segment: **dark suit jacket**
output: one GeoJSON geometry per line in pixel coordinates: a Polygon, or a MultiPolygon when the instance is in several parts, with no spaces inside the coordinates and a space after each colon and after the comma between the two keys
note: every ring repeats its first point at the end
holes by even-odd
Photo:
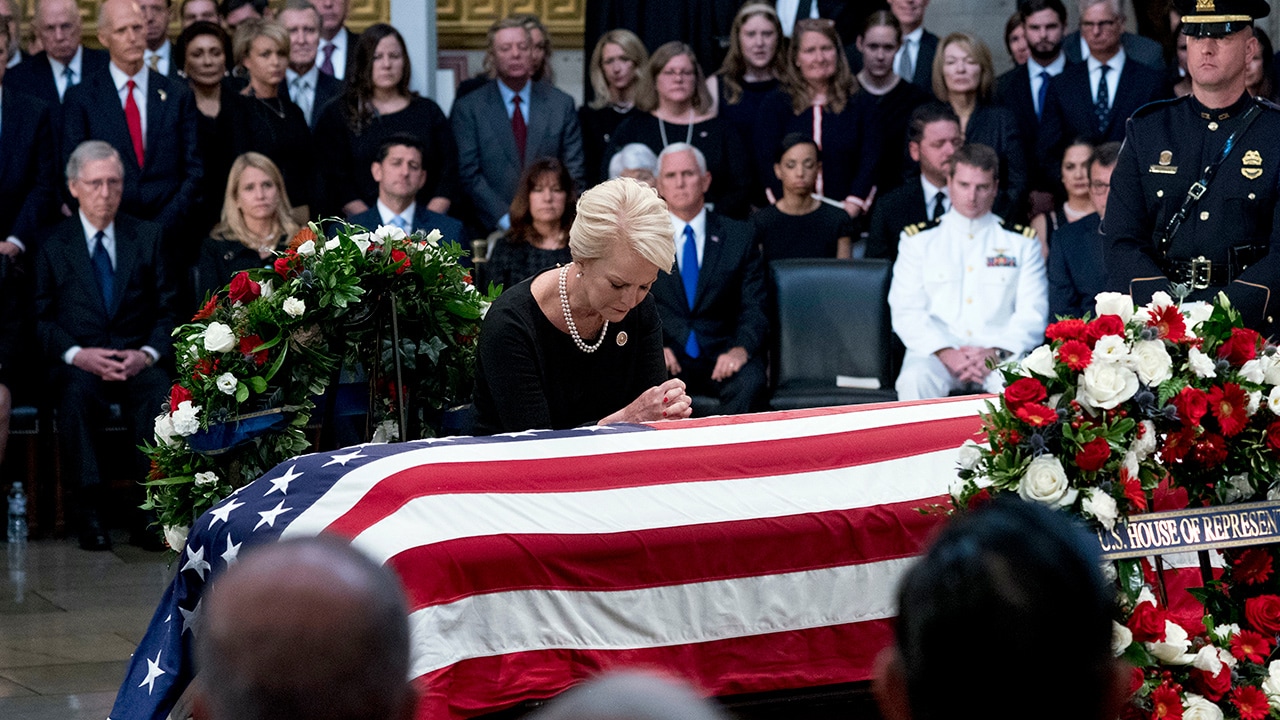
{"type": "MultiPolygon", "coordinates": [[[[939,43],[939,37],[925,29],[922,35],[913,76],[911,82],[923,89],[933,98],[932,67],[939,43]]],[[[862,69],[863,63],[861,54],[858,50],[854,41],[856,37],[856,33],[852,36],[847,37],[842,34],[841,38],[848,43],[844,48],[851,67],[851,71],[855,74],[862,69]]]]}
{"type": "Polygon", "coordinates": [[[197,151],[197,112],[193,96],[186,83],[178,82],[152,71],[148,75],[145,167],[139,168],[127,128],[124,111],[110,73],[103,70],[68,91],[64,108],[63,163],[79,143],[89,139],[105,140],[119,151],[125,167],[124,188],[121,212],[158,223],[169,235],[186,219],[197,199],[204,167],[197,151]]]}
{"type": "MultiPolygon", "coordinates": [[[[429,232],[434,229],[438,229],[443,236],[443,241],[449,241],[458,243],[468,247],[463,231],[463,226],[460,221],[451,217],[431,211],[425,205],[418,203],[415,208],[411,231],[415,232],[420,231],[429,232]]],[[[351,217],[349,222],[372,230],[383,224],[378,209],[376,205],[367,210],[351,217]]]]}
{"type": "MultiPolygon", "coordinates": [[[[319,71],[316,75],[316,86],[314,90],[314,98],[311,117],[308,124],[311,130],[315,130],[317,121],[326,105],[341,94],[344,82],[319,71]]],[[[288,80],[281,82],[278,92],[280,97],[287,97],[294,101],[293,96],[290,91],[288,80]]]]}
{"type": "Polygon", "coordinates": [[[14,235],[26,246],[29,256],[33,257],[42,230],[53,224],[57,215],[57,146],[49,108],[44,102],[17,94],[6,85],[0,88],[0,241],[14,235]]]}
{"type": "MultiPolygon", "coordinates": [[[[1131,33],[1126,31],[1122,36],[1122,45],[1127,57],[1152,69],[1163,71],[1165,67],[1164,52],[1160,44],[1153,39],[1131,33]]],[[[1079,63],[1084,59],[1081,53],[1080,33],[1077,29],[1063,38],[1063,49],[1069,63],[1079,63]]]]}
{"type": "Polygon", "coordinates": [[[90,262],[87,241],[78,212],[60,224],[40,247],[36,262],[36,310],[37,328],[43,349],[49,361],[61,365],[63,355],[71,346],[137,349],[148,344],[164,357],[171,354],[174,319],[172,314],[173,292],[164,268],[161,249],[161,231],[158,225],[121,215],[115,219],[116,261],[114,277],[114,307],[104,307],[90,262]]]}
{"type": "MultiPolygon", "coordinates": [[[[52,67],[46,53],[42,52],[26,58],[5,75],[5,85],[14,90],[38,98],[54,108],[60,106],[64,99],[58,96],[52,67]]],[[[106,51],[85,47],[83,51],[81,63],[81,77],[77,79],[79,84],[105,71],[110,58],[106,51]]]]}
{"type": "Polygon", "coordinates": [[[1017,217],[1022,212],[1029,188],[1028,160],[1024,154],[1016,118],[1007,108],[991,103],[979,102],[974,109],[965,129],[965,142],[984,144],[994,149],[1000,159],[999,194],[993,212],[1005,218],[1017,217]]]}
{"type": "Polygon", "coordinates": [[[881,258],[896,260],[900,234],[905,227],[928,220],[928,209],[918,177],[914,177],[875,201],[872,211],[865,255],[869,258],[881,258]]]}
{"type": "MultiPolygon", "coordinates": [[[[1040,133],[1041,121],[1037,116],[1031,90],[1031,82],[1028,68],[1024,63],[999,76],[997,83],[997,102],[1011,111],[1016,118],[1025,156],[1028,160],[1037,157],[1038,141],[1040,133]]],[[[1054,182],[1043,176],[1042,163],[1031,162],[1031,188],[1038,190],[1050,190],[1054,182]]]]}
{"type": "Polygon", "coordinates": [[[523,168],[544,157],[554,157],[564,163],[576,184],[582,188],[585,176],[582,139],[574,102],[569,95],[545,83],[531,82],[525,162],[521,165],[509,119],[497,85],[498,79],[454,102],[451,120],[459,157],[459,176],[481,222],[489,230],[496,228],[501,217],[507,213],[523,168]]]}
{"type": "Polygon", "coordinates": [[[768,324],[765,308],[764,273],[753,226],[749,223],[730,219],[708,211],[706,218],[706,239],[694,306],[691,311],[678,267],[673,267],[672,273],[660,273],[652,288],[661,318],[665,346],[683,351],[691,329],[696,333],[703,356],[714,356],[741,345],[753,359],[765,348],[768,324]]]}
{"type": "Polygon", "coordinates": [[[1107,289],[1106,236],[1099,231],[1102,219],[1095,213],[1062,227],[1055,232],[1051,246],[1048,267],[1049,295],[1049,311],[1051,320],[1059,316],[1079,317],[1093,310],[1095,295],[1107,289]]]}

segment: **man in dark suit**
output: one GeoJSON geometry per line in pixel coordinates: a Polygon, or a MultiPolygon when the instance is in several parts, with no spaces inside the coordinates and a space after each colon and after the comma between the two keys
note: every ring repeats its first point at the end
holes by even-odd
{"type": "Polygon", "coordinates": [[[69,92],[64,110],[63,148],[66,154],[86,139],[99,139],[108,142],[120,152],[125,168],[122,210],[129,215],[160,224],[168,238],[174,237],[194,204],[202,175],[202,163],[196,151],[196,107],[187,83],[175,81],[148,69],[144,63],[144,20],[136,5],[128,0],[106,0],[99,12],[98,39],[109,51],[111,60],[106,71],[89,78],[69,92]]]}
{"type": "MultiPolygon", "coordinates": [[[[0,254],[13,261],[26,251],[33,251],[43,230],[56,222],[57,209],[56,192],[56,143],[48,106],[37,99],[19,95],[5,83],[6,67],[0,63],[0,254]]],[[[9,36],[7,27],[0,25],[0,58],[17,40],[9,36]]]]}
{"type": "Polygon", "coordinates": [[[764,353],[768,327],[764,304],[764,271],[752,225],[710,213],[705,206],[705,194],[712,182],[703,155],[696,147],[678,141],[667,146],[658,159],[657,188],[670,209],[676,243],[678,272],[660,274],[651,289],[662,320],[665,360],[669,373],[685,381],[689,394],[715,397],[720,401],[719,413],[734,414],[757,410],[766,383],[764,353]]]}
{"type": "Polygon", "coordinates": [[[0,63],[12,68],[23,61],[26,57],[20,46],[22,13],[15,0],[0,0],[0,23],[6,26],[10,40],[7,54],[0,55],[0,63]]]}
{"type": "Polygon", "coordinates": [[[1095,295],[1107,289],[1107,239],[1100,229],[1105,216],[1111,176],[1120,152],[1121,142],[1108,142],[1095,149],[1089,163],[1090,193],[1097,212],[1061,227],[1055,232],[1048,263],[1049,299],[1049,317],[1078,317],[1093,311],[1095,295]]]}
{"type": "MultiPolygon", "coordinates": [[[[902,43],[894,59],[894,70],[898,75],[933,95],[932,68],[939,41],[938,36],[924,29],[923,22],[929,0],[888,0],[889,9],[902,27],[902,43]]],[[[863,61],[854,41],[861,28],[851,36],[840,35],[847,44],[845,50],[852,72],[856,74],[862,69],[863,61]]]]}
{"type": "Polygon", "coordinates": [[[920,166],[920,178],[916,181],[908,181],[879,199],[873,206],[865,255],[869,258],[896,259],[898,242],[904,228],[924,222],[938,220],[950,207],[948,176],[951,158],[964,141],[958,117],[949,105],[941,103],[928,103],[917,108],[910,117],[908,131],[908,153],[920,166]]]}
{"type": "MultiPolygon", "coordinates": [[[[997,82],[997,99],[1016,116],[1026,158],[1036,157],[1042,115],[1046,101],[1051,79],[1061,74],[1068,63],[1062,49],[1062,39],[1067,17],[1067,11],[1061,0],[1020,0],[1018,10],[1024,18],[1024,26],[1029,52],[1028,62],[1001,75],[997,82]]],[[[1032,167],[1031,187],[1033,191],[1051,192],[1056,184],[1042,175],[1039,162],[1032,167]]]]}
{"type": "Polygon", "coordinates": [[[343,86],[342,82],[330,75],[321,72],[316,63],[319,44],[321,23],[320,14],[309,0],[288,0],[278,18],[288,31],[290,38],[289,66],[279,92],[287,93],[289,97],[302,111],[310,128],[315,129],[316,121],[325,105],[340,93],[343,86]]]}
{"type": "Polygon", "coordinates": [[[1115,27],[1120,36],[1120,43],[1129,58],[1150,68],[1163,72],[1166,68],[1163,49],[1159,43],[1152,39],[1125,31],[1125,15],[1122,3],[1117,0],[1078,0],[1081,23],[1080,29],[1067,35],[1063,42],[1065,54],[1069,63],[1082,62],[1091,52],[1087,34],[1097,27],[1090,24],[1098,19],[1105,20],[1106,16],[1114,14],[1119,16],[1118,23],[1115,27]],[[1107,12],[1092,8],[1098,5],[1105,5],[1107,12]],[[1098,18],[1091,17],[1098,14],[1098,18]]]}
{"type": "Polygon", "coordinates": [[[145,41],[144,64],[151,70],[172,78],[178,78],[181,62],[173,56],[173,45],[168,38],[168,30],[171,19],[171,0],[135,0],[144,17],[145,25],[145,41]]]}
{"type": "MultiPolygon", "coordinates": [[[[36,324],[46,359],[55,367],[63,468],[77,486],[73,499],[79,523],[81,547],[93,550],[109,549],[110,542],[98,515],[105,497],[93,435],[101,426],[109,403],[120,403],[137,445],[149,439],[170,381],[157,363],[171,355],[173,293],[163,268],[160,227],[118,213],[126,174],[118,151],[103,141],[87,141],[72,152],[67,167],[69,191],[79,202],[79,212],[65,221],[40,245],[36,263],[36,324]]],[[[145,477],[146,461],[137,451],[131,479],[145,477]]],[[[135,528],[135,539],[154,538],[154,534],[136,532],[145,528],[135,528]]]]}
{"type": "Polygon", "coordinates": [[[41,0],[36,6],[33,18],[33,29],[44,49],[16,67],[9,78],[12,90],[41,99],[53,110],[61,106],[68,88],[103,72],[108,63],[108,54],[101,50],[84,48],[81,43],[82,26],[76,0],[41,0]]]}
{"type": "Polygon", "coordinates": [[[509,227],[509,207],[524,168],[541,158],[554,157],[564,163],[578,187],[584,187],[584,161],[581,133],[573,100],[570,96],[546,83],[532,82],[531,75],[530,33],[519,18],[505,18],[490,26],[488,49],[497,78],[455,102],[451,119],[459,156],[459,172],[463,186],[472,204],[477,225],[487,233],[497,228],[505,230],[509,227]]]}
{"type": "Polygon", "coordinates": [[[314,4],[321,19],[320,42],[318,51],[320,59],[319,64],[320,71],[340,81],[344,81],[354,62],[354,51],[360,35],[349,30],[345,25],[349,9],[349,0],[317,0],[314,4]]]}
{"type": "Polygon", "coordinates": [[[424,145],[415,136],[406,134],[393,134],[380,147],[376,160],[371,166],[371,173],[378,184],[379,192],[375,206],[350,218],[352,223],[372,229],[382,226],[394,226],[410,234],[419,231],[439,230],[444,240],[462,243],[464,239],[462,222],[416,203],[416,196],[427,180],[424,145]]]}

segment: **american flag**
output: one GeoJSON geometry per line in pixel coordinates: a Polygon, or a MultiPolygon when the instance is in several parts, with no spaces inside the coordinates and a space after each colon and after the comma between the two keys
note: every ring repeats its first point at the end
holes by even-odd
{"type": "Polygon", "coordinates": [[[469,717],[556,694],[602,669],[630,665],[661,667],[690,679],[708,694],[726,695],[868,680],[876,653],[890,641],[896,582],[939,520],[919,509],[941,503],[955,472],[957,448],[979,430],[982,399],[968,399],[824,409],[667,423],[524,432],[486,438],[447,438],[390,445],[365,445],[292,459],[236,493],[197,520],[179,560],[180,566],[132,660],[111,715],[114,720],[162,720],[192,679],[192,640],[199,631],[203,589],[253,546],[283,538],[335,532],[399,574],[407,590],[413,643],[412,677],[422,696],[418,718],[438,720],[469,717]]]}

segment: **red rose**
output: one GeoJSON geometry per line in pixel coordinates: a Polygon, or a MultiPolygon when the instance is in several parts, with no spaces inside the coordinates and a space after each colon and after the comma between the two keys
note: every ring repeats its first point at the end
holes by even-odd
{"type": "Polygon", "coordinates": [[[292,266],[292,261],[294,256],[281,256],[276,259],[273,264],[273,268],[275,272],[285,278],[293,276],[296,272],[292,266]]]}
{"type": "Polygon", "coordinates": [[[1231,365],[1239,366],[1256,357],[1260,336],[1256,331],[1245,328],[1234,328],[1229,339],[1218,348],[1217,356],[1221,359],[1226,359],[1231,365]]]}
{"type": "Polygon", "coordinates": [[[397,249],[393,249],[390,255],[391,263],[398,266],[395,270],[395,274],[400,274],[410,267],[410,261],[407,254],[403,250],[397,249]]]}
{"type": "Polygon", "coordinates": [[[1208,409],[1208,395],[1203,391],[1193,387],[1186,387],[1170,400],[1170,404],[1174,406],[1182,423],[1186,426],[1190,427],[1198,425],[1208,409]]]}
{"type": "Polygon", "coordinates": [[[1138,604],[1129,619],[1127,625],[1133,635],[1134,641],[1145,642],[1158,642],[1164,640],[1167,615],[1165,611],[1150,602],[1144,602],[1138,604]]]}
{"type": "Polygon", "coordinates": [[[1236,688],[1232,693],[1231,701],[1238,709],[1242,720],[1262,720],[1268,716],[1270,711],[1267,695],[1260,689],[1251,685],[1243,685],[1236,688]]]}
{"type": "Polygon", "coordinates": [[[1087,325],[1082,319],[1066,319],[1050,324],[1045,333],[1047,338],[1052,341],[1068,339],[1084,340],[1087,336],[1087,325]]]}
{"type": "Polygon", "coordinates": [[[1271,553],[1263,548],[1249,548],[1240,551],[1234,556],[1228,554],[1232,568],[1232,577],[1236,582],[1246,585],[1252,585],[1264,583],[1273,575],[1273,559],[1271,553]]]}
{"type": "Polygon", "coordinates": [[[1266,431],[1266,445],[1273,450],[1280,451],[1280,419],[1270,424],[1266,431]]]}
{"type": "Polygon", "coordinates": [[[1102,468],[1110,457],[1111,449],[1107,440],[1101,436],[1084,444],[1075,456],[1075,461],[1080,470],[1086,472],[1093,472],[1102,468]]]}
{"type": "Polygon", "coordinates": [[[1169,305],[1156,309],[1152,314],[1146,325],[1156,328],[1159,337],[1173,342],[1178,342],[1186,338],[1185,318],[1176,306],[1169,305]]]}
{"type": "Polygon", "coordinates": [[[215,367],[214,361],[209,358],[200,358],[193,369],[193,379],[199,379],[211,375],[215,367]]]}
{"type": "Polygon", "coordinates": [[[1191,459],[1204,468],[1212,468],[1221,464],[1226,458],[1228,453],[1225,438],[1216,433],[1205,433],[1199,438],[1191,452],[1191,459]]]}
{"type": "Polygon", "coordinates": [[[1272,635],[1280,633],[1280,597],[1272,594],[1268,594],[1247,599],[1245,603],[1245,618],[1251,626],[1260,632],[1272,635]]]}
{"type": "Polygon", "coordinates": [[[1215,676],[1207,671],[1193,668],[1190,672],[1191,688],[1213,702],[1219,701],[1231,688],[1231,669],[1223,665],[1215,676]]]}
{"type": "Polygon", "coordinates": [[[264,349],[255,352],[255,348],[263,344],[263,340],[256,334],[240,338],[239,345],[239,351],[244,355],[252,359],[256,365],[261,366],[266,363],[268,355],[268,351],[264,349]]]}
{"type": "Polygon", "coordinates": [[[1059,360],[1065,364],[1073,371],[1078,372],[1082,371],[1088,367],[1092,358],[1092,351],[1086,343],[1075,339],[1066,341],[1058,350],[1057,355],[1059,360]]]}
{"type": "Polygon", "coordinates": [[[1207,394],[1207,399],[1210,410],[1217,419],[1224,436],[1231,437],[1243,430],[1248,421],[1247,411],[1248,397],[1244,390],[1238,385],[1233,383],[1227,383],[1223,385],[1211,388],[1207,394]]]}
{"type": "Polygon", "coordinates": [[[1014,410],[1028,403],[1038,403],[1047,398],[1047,391],[1044,385],[1036,379],[1027,377],[1018,379],[1005,388],[1004,399],[1007,407],[1014,410]]]}
{"type": "Polygon", "coordinates": [[[176,384],[171,387],[170,402],[170,411],[176,410],[181,402],[193,400],[193,395],[188,389],[180,385],[176,384]]]}
{"type": "Polygon", "coordinates": [[[1183,708],[1180,693],[1172,687],[1167,682],[1154,689],[1151,695],[1153,720],[1180,720],[1183,715],[1183,708]]]}
{"type": "Polygon", "coordinates": [[[217,307],[218,297],[215,292],[203,307],[193,316],[192,321],[196,322],[208,319],[213,315],[217,307]]]}
{"type": "Polygon", "coordinates": [[[1119,316],[1113,315],[1102,315],[1088,324],[1087,329],[1087,337],[1091,346],[1100,338],[1107,335],[1124,335],[1124,323],[1119,316]]]}
{"type": "Polygon", "coordinates": [[[1231,637],[1231,653],[1238,659],[1260,664],[1264,662],[1271,651],[1271,641],[1259,633],[1249,630],[1242,630],[1231,637]]]}
{"type": "Polygon", "coordinates": [[[1139,479],[1129,475],[1127,471],[1122,468],[1121,473],[1121,480],[1123,487],[1124,496],[1129,502],[1132,510],[1139,511],[1145,511],[1148,507],[1148,503],[1146,494],[1142,487],[1139,479]]]}
{"type": "Polygon", "coordinates": [[[1024,422],[1034,427],[1047,427],[1055,424],[1058,420],[1057,412],[1050,408],[1041,404],[1035,403],[1019,406],[1015,411],[1015,415],[1024,422]]]}
{"type": "Polygon", "coordinates": [[[260,285],[252,280],[246,271],[241,271],[234,276],[230,283],[229,294],[230,299],[234,302],[243,304],[252,301],[260,296],[260,285]]]}
{"type": "Polygon", "coordinates": [[[1141,689],[1144,684],[1146,679],[1145,674],[1142,668],[1132,667],[1130,669],[1129,696],[1136,694],[1141,689]]]}

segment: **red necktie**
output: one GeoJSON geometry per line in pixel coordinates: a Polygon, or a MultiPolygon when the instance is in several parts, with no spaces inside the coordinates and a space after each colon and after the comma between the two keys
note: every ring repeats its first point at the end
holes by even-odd
{"type": "Polygon", "coordinates": [[[512,119],[512,130],[522,167],[524,165],[527,137],[527,127],[520,106],[521,98],[518,94],[513,97],[514,109],[512,119]]]}
{"type": "Polygon", "coordinates": [[[133,146],[138,165],[140,169],[144,164],[145,155],[144,150],[140,111],[134,97],[134,91],[136,87],[135,81],[131,79],[127,81],[127,95],[124,107],[125,117],[128,130],[133,146]]]}

